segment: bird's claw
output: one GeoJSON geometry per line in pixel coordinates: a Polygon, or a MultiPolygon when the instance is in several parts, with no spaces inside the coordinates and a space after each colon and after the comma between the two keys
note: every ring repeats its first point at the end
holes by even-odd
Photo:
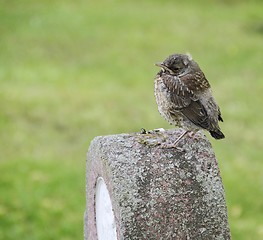
{"type": "Polygon", "coordinates": [[[176,149],[181,152],[183,151],[183,148],[177,146],[177,144],[166,143],[162,143],[160,146],[161,149],[176,149]]]}

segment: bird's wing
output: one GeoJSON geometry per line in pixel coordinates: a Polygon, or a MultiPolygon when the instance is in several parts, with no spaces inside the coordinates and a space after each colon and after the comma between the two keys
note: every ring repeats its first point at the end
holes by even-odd
{"type": "Polygon", "coordinates": [[[185,84],[184,83],[184,79],[174,76],[168,75],[162,76],[163,82],[167,88],[170,93],[171,101],[173,103],[171,108],[170,111],[171,114],[176,114],[177,111],[179,111],[187,118],[196,125],[198,126],[209,130],[210,126],[210,123],[209,118],[205,109],[205,108],[191,89],[185,84]]]}

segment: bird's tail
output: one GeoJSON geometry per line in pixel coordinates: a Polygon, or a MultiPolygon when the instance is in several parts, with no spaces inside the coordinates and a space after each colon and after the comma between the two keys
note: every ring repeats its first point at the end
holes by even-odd
{"type": "Polygon", "coordinates": [[[224,134],[219,130],[215,130],[217,131],[210,131],[211,136],[216,139],[221,139],[225,138],[224,134]]]}

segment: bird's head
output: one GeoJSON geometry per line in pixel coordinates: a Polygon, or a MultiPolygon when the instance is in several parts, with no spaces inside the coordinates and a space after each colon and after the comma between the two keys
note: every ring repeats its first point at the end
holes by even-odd
{"type": "Polygon", "coordinates": [[[161,67],[162,71],[171,75],[177,75],[185,73],[185,72],[191,64],[192,63],[192,59],[191,55],[179,54],[174,54],[172,55],[171,55],[162,62],[154,64],[157,65],[155,66],[161,67]]]}

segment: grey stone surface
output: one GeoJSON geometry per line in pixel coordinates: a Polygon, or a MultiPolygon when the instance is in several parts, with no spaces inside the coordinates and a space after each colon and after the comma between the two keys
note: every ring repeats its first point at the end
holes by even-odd
{"type": "Polygon", "coordinates": [[[197,133],[198,140],[187,137],[178,143],[178,148],[162,148],[163,143],[169,144],[175,140],[180,133],[180,129],[148,134],[124,134],[96,137],[91,143],[87,156],[87,165],[86,194],[87,200],[84,229],[85,240],[97,240],[94,200],[95,196],[96,179],[100,176],[104,178],[111,197],[116,223],[118,239],[123,240],[150,239],[155,240],[166,239],[185,240],[191,239],[200,240],[230,240],[227,212],[223,186],[216,158],[209,141],[202,133],[197,133]]]}

